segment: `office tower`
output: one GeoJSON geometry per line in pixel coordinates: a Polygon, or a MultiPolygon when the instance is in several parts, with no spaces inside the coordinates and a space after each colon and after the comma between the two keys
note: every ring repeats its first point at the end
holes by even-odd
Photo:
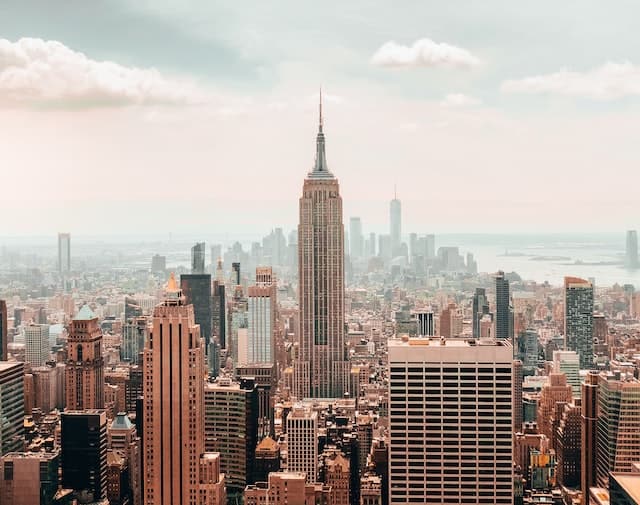
{"type": "Polygon", "coordinates": [[[58,233],[58,271],[61,273],[69,272],[71,269],[70,233],[58,233]]]}
{"type": "Polygon", "coordinates": [[[434,336],[435,332],[434,320],[434,316],[433,312],[429,311],[420,311],[415,314],[418,328],[417,332],[418,336],[434,336]]]}
{"type": "Polygon", "coordinates": [[[449,305],[441,311],[439,322],[440,323],[439,330],[440,336],[447,338],[460,336],[462,334],[463,324],[463,318],[460,310],[455,303],[449,303],[449,305]]]}
{"type": "Polygon", "coordinates": [[[587,375],[581,387],[581,420],[582,424],[581,437],[581,488],[585,502],[585,505],[589,505],[589,489],[596,485],[597,465],[597,449],[598,435],[597,431],[598,415],[598,390],[599,376],[597,371],[590,371],[587,375]]]}
{"type": "Polygon", "coordinates": [[[513,432],[516,433],[522,431],[523,417],[524,412],[523,403],[523,365],[521,360],[514,360],[513,363],[513,432]]]}
{"type": "Polygon", "coordinates": [[[523,371],[524,375],[534,375],[538,365],[539,346],[538,339],[538,332],[534,329],[527,329],[518,336],[517,343],[517,352],[518,358],[523,362],[523,371]]]}
{"type": "Polygon", "coordinates": [[[218,261],[222,259],[222,248],[221,244],[215,244],[210,246],[210,256],[212,268],[212,273],[214,273],[214,271],[217,265],[218,261]]]}
{"type": "Polygon", "coordinates": [[[556,442],[557,466],[557,478],[559,485],[571,488],[579,488],[581,480],[580,472],[581,460],[581,406],[573,404],[565,404],[562,408],[561,415],[555,435],[556,442]]]}
{"type": "Polygon", "coordinates": [[[59,372],[58,367],[53,366],[42,366],[40,367],[35,367],[31,369],[31,374],[33,378],[33,407],[41,410],[45,415],[57,407],[58,379],[59,372]]]}
{"type": "Polygon", "coordinates": [[[212,288],[212,326],[211,330],[213,336],[218,337],[218,341],[221,348],[226,348],[226,304],[225,285],[223,280],[217,279],[213,281],[212,288]]]}
{"type": "Polygon", "coordinates": [[[476,288],[473,298],[472,307],[472,333],[474,338],[480,338],[480,321],[484,315],[489,314],[489,302],[484,288],[476,288]]]}
{"type": "Polygon", "coordinates": [[[180,277],[180,284],[182,292],[185,298],[185,304],[193,306],[195,321],[200,327],[200,337],[204,339],[205,344],[204,351],[207,356],[212,334],[212,304],[211,275],[203,273],[193,274],[182,274],[180,277]]]}
{"type": "Polygon", "coordinates": [[[14,452],[22,450],[23,444],[23,431],[24,433],[23,418],[25,407],[24,364],[19,362],[14,362],[0,361],[0,421],[0,456],[4,455],[10,452],[14,452]]]}
{"type": "Polygon", "coordinates": [[[342,219],[342,199],[339,193],[339,182],[328,169],[325,154],[325,142],[322,119],[322,107],[320,103],[320,117],[315,166],[304,181],[302,197],[299,202],[298,250],[299,264],[300,356],[295,369],[295,393],[296,397],[337,398],[342,396],[347,386],[348,364],[345,354],[344,331],[344,231],[342,219]]]}
{"type": "Polygon", "coordinates": [[[411,503],[427,505],[470,503],[481,504],[513,504],[512,447],[512,390],[513,362],[511,345],[505,341],[480,341],[457,339],[444,339],[439,342],[407,338],[388,340],[389,378],[389,431],[390,435],[389,456],[390,487],[389,500],[390,505],[411,503]]]}
{"type": "Polygon", "coordinates": [[[205,242],[197,242],[191,249],[191,274],[205,274],[205,242]]]}
{"type": "Polygon", "coordinates": [[[7,349],[8,345],[8,320],[7,305],[5,300],[0,300],[0,361],[6,361],[8,358],[8,353],[7,349]]]}
{"type": "Polygon", "coordinates": [[[633,463],[637,462],[640,455],[640,432],[639,428],[640,410],[640,381],[632,377],[619,373],[604,372],[599,375],[597,437],[596,480],[598,487],[609,488],[609,472],[633,472],[633,463]]]}
{"type": "Polygon", "coordinates": [[[582,279],[571,277],[565,277],[564,281],[565,299],[565,311],[564,330],[566,342],[566,349],[578,352],[581,369],[589,369],[593,364],[593,316],[594,292],[592,283],[582,279]]]}
{"type": "Polygon", "coordinates": [[[555,406],[557,402],[571,403],[572,399],[572,389],[568,383],[564,373],[554,373],[549,374],[548,379],[542,388],[538,402],[537,423],[540,433],[544,434],[550,441],[553,437],[553,427],[552,420],[555,410],[555,406]]]}
{"type": "Polygon", "coordinates": [[[277,285],[271,267],[256,267],[256,283],[248,288],[248,332],[247,363],[264,363],[273,364],[275,360],[275,341],[277,298],[277,285]]]}
{"type": "Polygon", "coordinates": [[[79,411],[66,411],[61,414],[61,449],[62,487],[74,490],[78,495],[87,494],[97,502],[106,498],[107,490],[107,420],[105,411],[90,409],[79,411]]]}
{"type": "Polygon", "coordinates": [[[240,262],[232,262],[232,285],[235,286],[240,286],[241,284],[241,266],[240,262]]]}
{"type": "Polygon", "coordinates": [[[68,357],[65,369],[66,381],[66,410],[100,409],[104,408],[104,359],[102,355],[102,332],[98,323],[98,319],[88,305],[84,305],[75,318],[71,322],[67,344],[68,357]]]}
{"type": "Polygon", "coordinates": [[[255,482],[267,482],[270,473],[280,471],[280,449],[278,443],[268,435],[257,444],[255,455],[255,461],[253,474],[255,482]]]}
{"type": "Polygon", "coordinates": [[[207,452],[200,456],[199,479],[199,486],[200,490],[198,503],[209,505],[227,505],[227,494],[225,484],[225,475],[221,471],[221,457],[219,453],[211,453],[207,452]]]}
{"type": "Polygon", "coordinates": [[[275,437],[274,422],[274,395],[276,391],[278,383],[277,376],[277,363],[249,363],[237,366],[235,370],[237,379],[253,379],[257,390],[258,402],[257,420],[258,426],[258,440],[270,435],[275,437]]]}
{"type": "Polygon", "coordinates": [[[254,381],[250,379],[242,379],[238,382],[233,381],[228,377],[220,377],[214,382],[207,382],[204,386],[204,431],[206,452],[220,452],[221,470],[225,475],[227,489],[230,499],[240,496],[246,485],[253,483],[253,463],[257,441],[257,421],[258,399],[254,381]]]}
{"type": "Polygon", "coordinates": [[[140,354],[143,350],[147,332],[147,318],[143,317],[135,317],[137,318],[127,319],[122,329],[122,343],[120,349],[120,360],[133,364],[140,364],[140,354]]]}
{"type": "Polygon", "coordinates": [[[436,252],[435,243],[435,235],[431,234],[427,234],[425,237],[426,241],[426,255],[427,259],[432,259],[436,257],[436,255],[435,250],[436,252]]]}
{"type": "Polygon", "coordinates": [[[394,191],[394,198],[390,202],[389,213],[390,211],[390,227],[391,245],[392,255],[396,256],[400,248],[402,242],[401,237],[401,203],[394,191]]]}
{"type": "Polygon", "coordinates": [[[107,435],[108,449],[113,452],[117,452],[123,455],[127,470],[127,483],[128,491],[127,495],[131,497],[132,505],[142,505],[141,449],[140,445],[141,441],[137,434],[135,426],[125,413],[118,413],[107,430],[107,435]]]}
{"type": "Polygon", "coordinates": [[[166,270],[166,256],[156,254],[152,256],[151,267],[151,271],[154,273],[159,273],[163,274],[166,270]]]}
{"type": "Polygon", "coordinates": [[[317,412],[311,411],[300,406],[296,406],[287,416],[285,421],[286,427],[288,456],[287,459],[287,472],[300,472],[306,474],[306,481],[310,483],[315,482],[317,477],[316,473],[318,454],[318,419],[317,412]]]}
{"type": "Polygon", "coordinates": [[[24,328],[25,348],[25,361],[31,364],[32,367],[36,367],[43,366],[49,358],[50,353],[49,340],[49,325],[43,324],[30,324],[24,328]]]}
{"type": "Polygon", "coordinates": [[[350,254],[352,258],[361,258],[364,254],[364,237],[362,233],[362,225],[360,217],[351,217],[350,220],[350,254]]]}
{"type": "Polygon", "coordinates": [[[316,501],[314,485],[308,484],[305,474],[301,473],[288,472],[275,472],[268,475],[268,482],[263,482],[247,487],[245,493],[245,505],[261,505],[265,504],[274,505],[301,505],[321,503],[335,503],[320,499],[316,501]]]}
{"type": "Polygon", "coordinates": [[[496,302],[495,335],[497,339],[505,339],[510,337],[510,321],[511,317],[510,302],[510,295],[509,282],[506,278],[504,272],[499,271],[496,276],[496,302]]]}
{"type": "Polygon", "coordinates": [[[60,463],[59,450],[51,452],[12,452],[0,458],[0,504],[5,505],[49,505],[55,503],[54,498],[58,489],[58,471],[60,463]]]}
{"type": "Polygon", "coordinates": [[[368,239],[366,243],[366,253],[367,257],[371,258],[376,256],[376,234],[372,232],[371,232],[368,239]]]}
{"type": "Polygon", "coordinates": [[[387,234],[382,236],[382,234],[378,236],[378,256],[383,259],[388,260],[392,259],[393,255],[392,243],[391,236],[387,234]]]}
{"type": "Polygon", "coordinates": [[[626,245],[625,266],[628,268],[635,269],[640,266],[638,256],[638,239],[636,230],[628,230],[626,237],[626,245]]]}
{"type": "Polygon", "coordinates": [[[199,505],[201,458],[204,452],[204,380],[205,374],[203,341],[200,336],[200,328],[195,322],[193,305],[188,305],[172,273],[166,289],[165,301],[154,309],[152,328],[143,353],[144,415],[143,447],[144,505],[199,505]]]}
{"type": "Polygon", "coordinates": [[[572,394],[574,399],[581,397],[581,385],[579,355],[574,351],[569,351],[557,350],[553,352],[553,367],[555,372],[561,372],[565,374],[567,378],[567,382],[572,388],[572,394]]]}

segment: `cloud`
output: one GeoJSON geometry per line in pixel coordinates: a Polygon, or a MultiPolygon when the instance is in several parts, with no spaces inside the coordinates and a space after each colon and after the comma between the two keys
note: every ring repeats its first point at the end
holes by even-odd
{"type": "Polygon", "coordinates": [[[459,93],[452,93],[446,95],[440,103],[440,105],[447,107],[467,107],[479,105],[483,102],[478,99],[471,96],[459,93]]]}
{"type": "Polygon", "coordinates": [[[157,69],[128,67],[109,61],[95,61],[57,41],[47,41],[36,38],[23,38],[15,42],[0,38],[0,104],[25,104],[73,108],[139,105],[168,105],[198,103],[200,99],[195,86],[187,81],[166,78],[157,69]]]}
{"type": "Polygon", "coordinates": [[[437,67],[470,68],[480,65],[481,61],[465,49],[443,43],[438,43],[426,38],[415,41],[411,47],[389,41],[382,45],[371,58],[371,63],[378,66],[398,68],[419,67],[437,67]]]}
{"type": "Polygon", "coordinates": [[[611,61],[585,72],[577,72],[564,69],[554,73],[504,81],[500,90],[507,93],[546,94],[554,94],[594,99],[603,101],[616,99],[629,95],[640,95],[640,67],[629,62],[616,63],[611,61]]]}

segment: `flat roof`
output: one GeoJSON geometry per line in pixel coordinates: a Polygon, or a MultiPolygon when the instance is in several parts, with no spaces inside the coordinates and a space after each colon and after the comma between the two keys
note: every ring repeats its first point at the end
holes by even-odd
{"type": "Polygon", "coordinates": [[[612,472],[611,474],[629,496],[637,502],[640,503],[640,473],[628,473],[612,472]]]}

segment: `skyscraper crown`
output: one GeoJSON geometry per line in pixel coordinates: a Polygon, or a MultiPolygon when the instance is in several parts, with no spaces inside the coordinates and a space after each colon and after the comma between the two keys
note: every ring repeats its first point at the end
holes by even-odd
{"type": "Polygon", "coordinates": [[[309,178],[314,179],[333,179],[334,177],[332,173],[328,169],[325,151],[325,139],[323,131],[322,99],[322,94],[320,89],[319,112],[319,126],[316,143],[317,145],[315,162],[313,170],[308,175],[309,178]]]}

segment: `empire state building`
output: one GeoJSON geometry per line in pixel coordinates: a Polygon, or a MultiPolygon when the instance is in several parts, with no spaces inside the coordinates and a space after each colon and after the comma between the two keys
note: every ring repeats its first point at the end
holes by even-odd
{"type": "Polygon", "coordinates": [[[348,364],[346,357],[344,337],[344,236],[342,204],[338,180],[328,169],[325,152],[325,137],[323,132],[322,103],[320,98],[320,118],[316,144],[316,157],[314,167],[304,180],[302,196],[299,201],[298,245],[300,329],[299,357],[294,369],[294,394],[299,398],[341,398],[347,386],[348,364]]]}

